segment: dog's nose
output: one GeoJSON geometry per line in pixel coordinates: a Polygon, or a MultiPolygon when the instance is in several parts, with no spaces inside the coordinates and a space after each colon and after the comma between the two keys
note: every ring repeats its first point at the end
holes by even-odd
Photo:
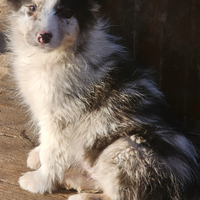
{"type": "Polygon", "coordinates": [[[54,36],[51,34],[51,33],[43,31],[39,31],[41,32],[38,32],[37,37],[38,42],[42,44],[46,44],[50,42],[52,37],[54,36]]]}

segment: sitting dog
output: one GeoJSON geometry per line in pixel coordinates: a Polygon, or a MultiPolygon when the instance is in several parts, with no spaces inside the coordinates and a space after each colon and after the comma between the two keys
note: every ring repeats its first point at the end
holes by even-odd
{"type": "Polygon", "coordinates": [[[28,105],[33,120],[39,128],[39,146],[32,150],[29,154],[27,162],[28,167],[35,170],[24,174],[19,180],[20,187],[32,193],[40,193],[51,192],[61,185],[69,189],[73,188],[82,193],[70,196],[68,200],[174,200],[187,199],[187,192],[197,183],[198,173],[197,155],[193,146],[180,130],[174,126],[170,117],[167,113],[167,107],[163,96],[152,79],[150,71],[141,67],[132,60],[124,47],[120,45],[119,38],[109,34],[109,22],[100,15],[97,3],[93,0],[7,0],[12,10],[9,16],[10,28],[7,35],[9,42],[9,48],[13,53],[12,68],[13,75],[24,104],[28,105]]]}

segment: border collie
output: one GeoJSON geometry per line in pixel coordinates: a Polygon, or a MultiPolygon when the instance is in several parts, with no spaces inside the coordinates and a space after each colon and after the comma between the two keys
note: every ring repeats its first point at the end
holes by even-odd
{"type": "Polygon", "coordinates": [[[39,128],[39,145],[30,152],[27,161],[27,166],[35,170],[24,174],[19,180],[20,187],[32,193],[40,193],[51,192],[61,185],[77,190],[80,194],[72,195],[68,200],[174,200],[187,199],[187,193],[197,182],[198,171],[197,156],[194,148],[190,141],[172,124],[167,112],[167,107],[163,96],[152,79],[150,71],[142,68],[131,59],[125,48],[121,46],[118,38],[109,34],[109,22],[102,17],[99,11],[99,7],[94,0],[8,0],[12,11],[9,17],[10,29],[7,35],[9,42],[9,49],[13,52],[12,67],[13,76],[24,104],[28,105],[33,120],[39,128]]]}

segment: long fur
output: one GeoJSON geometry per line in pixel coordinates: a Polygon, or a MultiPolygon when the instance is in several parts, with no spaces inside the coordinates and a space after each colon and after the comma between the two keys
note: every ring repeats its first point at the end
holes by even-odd
{"type": "Polygon", "coordinates": [[[36,0],[32,1],[8,0],[13,10],[9,17],[10,29],[8,33],[9,47],[13,54],[13,75],[24,103],[28,105],[33,118],[39,128],[39,141],[40,145],[30,152],[27,162],[28,167],[37,170],[25,173],[19,180],[21,188],[34,193],[40,193],[51,192],[56,189],[58,185],[63,184],[68,188],[73,188],[79,191],[96,191],[103,192],[103,194],[89,194],[85,193],[71,196],[70,200],[76,199],[145,200],[174,200],[187,199],[186,194],[197,182],[198,173],[197,156],[194,148],[190,141],[174,126],[170,117],[167,113],[167,109],[164,98],[151,77],[151,73],[137,65],[129,56],[125,49],[119,45],[118,39],[108,33],[108,22],[98,14],[98,6],[93,0],[36,0]],[[53,35],[49,42],[41,44],[36,36],[40,31],[44,31],[53,35]]]}

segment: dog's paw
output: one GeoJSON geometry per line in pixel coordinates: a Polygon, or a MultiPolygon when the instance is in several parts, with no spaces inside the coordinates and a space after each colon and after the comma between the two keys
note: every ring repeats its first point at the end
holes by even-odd
{"type": "Polygon", "coordinates": [[[19,183],[21,188],[28,191],[33,193],[37,193],[44,194],[45,192],[52,193],[52,191],[56,189],[56,188],[52,186],[51,181],[46,178],[43,177],[39,170],[31,172],[29,172],[25,173],[21,178],[20,176],[19,183]]]}
{"type": "Polygon", "coordinates": [[[103,195],[105,194],[89,194],[85,193],[83,194],[79,194],[73,195],[68,198],[68,200],[111,200],[105,196],[103,195]]]}
{"type": "Polygon", "coordinates": [[[77,195],[73,195],[68,198],[68,200],[90,200],[88,199],[94,200],[92,199],[86,194],[75,194],[77,195]]]}
{"type": "Polygon", "coordinates": [[[98,193],[102,192],[102,190],[99,185],[98,182],[91,178],[89,174],[85,171],[81,173],[75,169],[71,169],[70,171],[65,171],[65,172],[62,184],[67,190],[73,189],[77,190],[78,193],[98,193]]]}
{"type": "Polygon", "coordinates": [[[31,168],[32,169],[38,169],[41,165],[39,155],[39,147],[37,147],[32,150],[30,152],[28,156],[27,163],[27,167],[31,168]]]}

